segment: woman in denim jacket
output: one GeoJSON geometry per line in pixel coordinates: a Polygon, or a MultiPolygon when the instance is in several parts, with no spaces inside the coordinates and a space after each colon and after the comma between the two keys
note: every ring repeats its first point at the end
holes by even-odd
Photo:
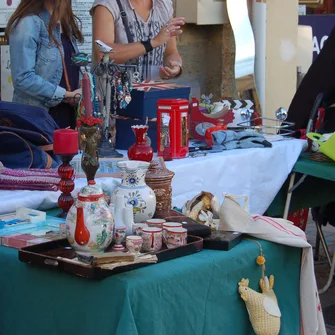
{"type": "Polygon", "coordinates": [[[6,34],[9,39],[10,49],[11,69],[14,89],[13,102],[38,106],[49,109],[50,113],[61,128],[70,127],[75,128],[76,114],[75,107],[79,93],[79,68],[71,65],[71,54],[78,52],[76,40],[82,42],[83,37],[78,27],[76,19],[71,7],[71,0],[22,0],[9,21],[6,30],[6,34]]]}

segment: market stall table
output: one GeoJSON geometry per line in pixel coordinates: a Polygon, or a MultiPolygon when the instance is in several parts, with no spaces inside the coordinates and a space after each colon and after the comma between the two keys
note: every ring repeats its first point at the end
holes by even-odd
{"type": "MultiPolygon", "coordinates": [[[[301,208],[309,208],[317,206],[322,206],[335,201],[335,194],[334,190],[335,184],[335,163],[316,162],[308,158],[309,153],[303,153],[298,159],[292,170],[293,173],[291,177],[295,176],[295,180],[299,181],[303,176],[303,182],[297,187],[295,187],[291,195],[289,206],[287,212],[295,211],[301,208]]],[[[266,212],[270,216],[283,216],[287,198],[287,192],[289,188],[289,180],[287,180],[280,190],[266,212]]]]}
{"type": "MultiPolygon", "coordinates": [[[[283,213],[283,217],[287,218],[288,212],[294,210],[301,208],[305,208],[316,207],[326,205],[335,201],[335,162],[320,162],[314,161],[309,158],[310,153],[304,153],[299,158],[293,169],[289,180],[289,184],[285,184],[271,205],[268,210],[268,215],[279,215],[283,213]]],[[[335,269],[335,255],[331,258],[320,224],[316,221],[316,226],[330,266],[330,271],[328,281],[324,288],[319,291],[323,294],[329,288],[332,281],[335,269]]]]}
{"type": "MultiPolygon", "coordinates": [[[[256,214],[263,214],[269,206],[294,166],[306,142],[301,140],[289,139],[281,141],[274,142],[272,148],[230,150],[219,153],[215,153],[202,157],[178,159],[166,162],[166,167],[175,173],[172,183],[173,197],[172,202],[174,206],[182,207],[186,201],[191,199],[197,194],[204,190],[214,194],[222,201],[222,192],[249,196],[249,212],[256,214]]],[[[15,210],[18,205],[31,208],[48,209],[55,207],[60,193],[43,191],[0,191],[0,214],[15,210]]],[[[108,193],[112,193],[119,183],[119,179],[109,178],[98,178],[97,181],[101,183],[104,190],[108,193]]],[[[86,183],[86,179],[77,179],[74,194],[86,183]]],[[[122,152],[126,158],[126,152],[122,152]]]]}
{"type": "MultiPolygon", "coordinates": [[[[261,276],[261,270],[254,260],[259,254],[259,245],[250,241],[244,241],[228,252],[209,250],[163,263],[153,265],[98,281],[89,280],[19,262],[16,249],[0,247],[0,287],[0,331],[1,335],[33,334],[65,335],[70,334],[131,335],[145,334],[166,335],[219,335],[254,334],[251,327],[245,305],[237,291],[238,283],[242,278],[249,278],[251,287],[259,291],[258,282],[261,276]]],[[[299,334],[300,323],[300,312],[299,285],[301,249],[289,247],[260,240],[267,262],[267,274],[276,276],[274,289],[278,299],[282,315],[281,335],[299,334]]]]}

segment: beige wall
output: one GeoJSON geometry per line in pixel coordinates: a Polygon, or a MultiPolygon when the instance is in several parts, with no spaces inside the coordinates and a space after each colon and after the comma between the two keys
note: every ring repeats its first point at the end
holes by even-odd
{"type": "Polygon", "coordinates": [[[213,93],[215,99],[219,99],[223,96],[231,96],[231,83],[235,81],[233,72],[234,66],[234,42],[230,35],[233,35],[229,25],[200,26],[193,24],[187,24],[184,28],[184,32],[178,40],[178,48],[183,60],[183,76],[181,82],[189,83],[194,88],[194,92],[198,92],[201,94],[206,94],[213,93]],[[225,66],[230,62],[233,65],[229,67],[225,66]],[[229,43],[222,43],[222,40],[229,41],[229,43]]]}
{"type": "MultiPolygon", "coordinates": [[[[257,12],[253,11],[253,25],[258,24],[256,39],[256,61],[256,79],[263,85],[257,85],[261,98],[262,107],[264,116],[273,117],[276,109],[281,106],[288,108],[296,89],[296,52],[298,17],[298,0],[273,0],[256,4],[266,7],[266,19],[264,14],[261,21],[257,17],[257,12]],[[257,43],[257,38],[262,39],[261,43],[257,43]]],[[[235,48],[233,34],[229,24],[219,25],[203,25],[187,24],[184,28],[184,32],[178,40],[179,52],[183,58],[184,72],[181,82],[188,83],[193,87],[193,91],[196,95],[213,93],[216,100],[222,97],[236,97],[236,86],[234,74],[234,66],[235,48]]],[[[253,7],[257,0],[250,0],[249,4],[253,1],[253,7]]]]}
{"type": "MultiPolygon", "coordinates": [[[[232,96],[236,92],[234,78],[234,68],[235,46],[232,31],[229,24],[221,25],[202,25],[188,24],[184,26],[183,33],[178,39],[178,48],[183,60],[183,76],[179,81],[190,85],[193,89],[193,93],[199,97],[202,94],[208,94],[213,93],[215,99],[220,99],[224,96],[232,96]],[[226,43],[221,42],[226,41],[226,43]]],[[[175,5],[177,0],[173,0],[176,9],[175,5]]]]}

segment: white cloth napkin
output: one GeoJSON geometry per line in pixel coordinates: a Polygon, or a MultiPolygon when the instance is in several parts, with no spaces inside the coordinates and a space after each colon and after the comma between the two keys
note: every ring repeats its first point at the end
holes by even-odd
{"type": "Polygon", "coordinates": [[[282,219],[278,219],[262,216],[253,216],[240,206],[236,200],[242,197],[224,194],[224,200],[220,208],[216,209],[220,218],[220,229],[230,231],[238,231],[252,236],[256,238],[265,240],[288,246],[301,248],[303,249],[301,265],[300,284],[300,293],[301,325],[300,335],[327,335],[326,331],[314,271],[314,264],[312,247],[307,241],[305,233],[300,229],[287,220],[282,219]]]}

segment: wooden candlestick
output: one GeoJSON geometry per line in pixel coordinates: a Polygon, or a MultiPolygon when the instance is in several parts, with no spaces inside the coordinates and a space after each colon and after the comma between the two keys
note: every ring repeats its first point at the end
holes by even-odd
{"type": "Polygon", "coordinates": [[[60,192],[62,192],[58,199],[58,206],[62,209],[58,216],[64,218],[66,217],[69,210],[74,203],[74,199],[71,193],[74,189],[75,185],[73,176],[74,174],[74,169],[69,162],[73,159],[73,155],[62,155],[61,157],[63,162],[58,169],[58,173],[61,178],[59,185],[60,192]]]}
{"type": "Polygon", "coordinates": [[[75,186],[74,181],[74,168],[69,164],[73,158],[78,152],[79,143],[78,142],[78,132],[74,130],[70,129],[59,129],[54,132],[54,153],[60,156],[63,162],[58,169],[58,173],[61,179],[59,184],[59,188],[62,193],[61,194],[58,199],[58,204],[61,210],[59,217],[66,217],[67,214],[74,202],[74,198],[71,194],[75,186]]]}

